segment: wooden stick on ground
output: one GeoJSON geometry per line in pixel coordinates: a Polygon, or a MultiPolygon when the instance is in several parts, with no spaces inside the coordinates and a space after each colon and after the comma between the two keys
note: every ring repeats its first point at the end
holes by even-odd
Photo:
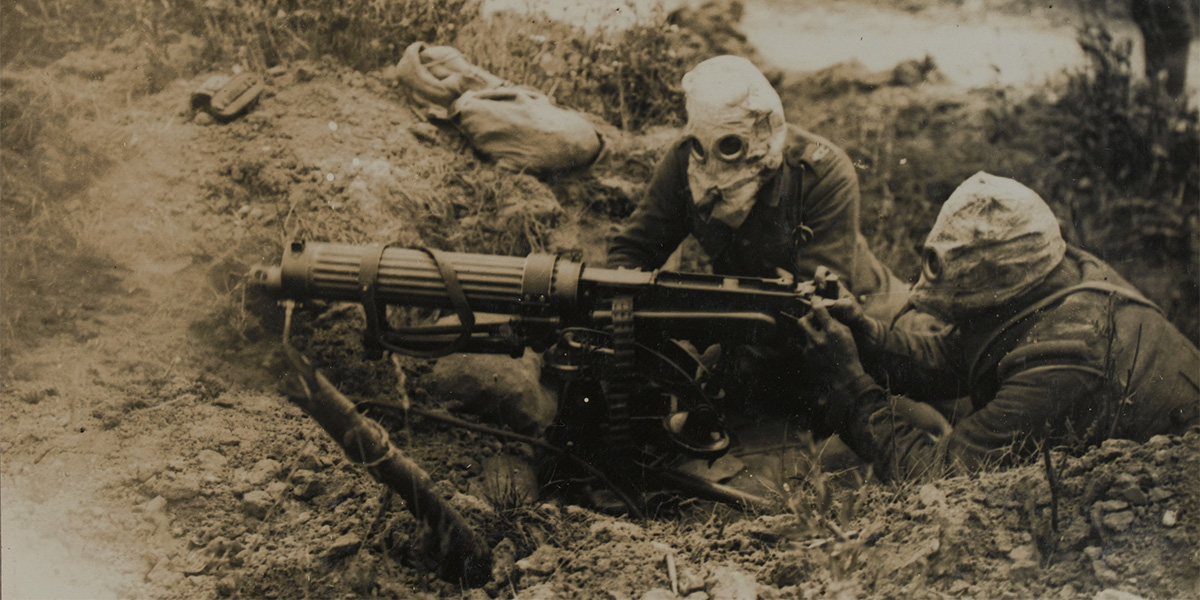
{"type": "Polygon", "coordinates": [[[404,456],[390,443],[386,430],[376,422],[359,413],[352,402],[342,394],[304,357],[290,345],[284,345],[289,369],[283,376],[283,392],[315,420],[343,449],[350,460],[365,466],[376,480],[386,485],[402,497],[415,517],[425,521],[440,539],[439,575],[442,579],[472,587],[480,586],[490,581],[492,562],[490,551],[457,511],[432,490],[432,480],[420,466],[404,456]]]}

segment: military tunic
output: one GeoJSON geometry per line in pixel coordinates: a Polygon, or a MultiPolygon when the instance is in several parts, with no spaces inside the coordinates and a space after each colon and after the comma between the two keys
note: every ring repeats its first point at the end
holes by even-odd
{"type": "Polygon", "coordinates": [[[777,278],[780,269],[798,280],[810,279],[821,265],[833,270],[855,295],[865,295],[869,312],[884,319],[897,312],[907,299],[908,288],[873,255],[859,229],[860,198],[857,176],[847,154],[824,138],[789,125],[782,167],[759,191],[754,205],[744,223],[736,230],[710,217],[692,201],[687,174],[689,151],[682,139],[673,144],[660,163],[641,201],[624,228],[610,243],[607,264],[611,268],[659,269],[687,236],[692,234],[709,257],[715,274],[777,278]]]}
{"type": "Polygon", "coordinates": [[[937,334],[917,333],[892,328],[871,348],[860,348],[865,367],[876,375],[838,384],[826,420],[864,459],[872,460],[882,477],[904,477],[976,470],[1030,456],[1042,443],[1088,446],[1112,437],[1144,441],[1157,434],[1177,434],[1200,423],[1200,350],[1165,319],[1160,310],[1102,261],[1070,246],[1061,264],[1032,291],[990,312],[937,334]],[[951,433],[939,439],[896,416],[891,396],[876,380],[925,402],[968,396],[972,411],[956,423],[951,433]]]}

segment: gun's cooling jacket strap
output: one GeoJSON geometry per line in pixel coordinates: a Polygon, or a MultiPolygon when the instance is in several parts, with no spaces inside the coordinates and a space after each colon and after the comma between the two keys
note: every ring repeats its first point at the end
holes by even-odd
{"type": "MultiPolygon", "coordinates": [[[[424,358],[435,358],[455,352],[462,348],[470,338],[475,325],[475,316],[469,304],[453,264],[444,258],[441,252],[431,248],[419,249],[429,255],[442,278],[446,293],[459,319],[460,329],[458,337],[443,347],[430,350],[407,348],[400,344],[392,343],[383,338],[388,329],[386,314],[386,306],[378,304],[375,297],[380,265],[384,251],[395,244],[387,244],[364,253],[360,263],[359,281],[362,292],[362,303],[366,316],[365,346],[368,352],[378,354],[384,349],[405,355],[424,358]]],[[[427,328],[412,327],[408,328],[398,328],[393,332],[399,335],[425,333],[427,328]]]]}
{"type": "Polygon", "coordinates": [[[375,294],[377,286],[379,267],[382,255],[390,244],[369,248],[364,252],[360,261],[359,276],[359,281],[362,297],[361,302],[365,312],[366,326],[364,334],[364,346],[369,357],[376,358],[380,356],[384,347],[381,337],[382,331],[387,326],[386,307],[377,304],[375,294]]]}

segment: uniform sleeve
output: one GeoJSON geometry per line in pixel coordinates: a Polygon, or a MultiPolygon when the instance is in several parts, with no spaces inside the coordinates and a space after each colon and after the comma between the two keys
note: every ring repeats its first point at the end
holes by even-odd
{"type": "Polygon", "coordinates": [[[607,264],[609,268],[631,268],[648,270],[660,268],[690,232],[686,205],[691,200],[685,174],[686,164],[676,145],[659,162],[654,175],[639,204],[621,231],[613,237],[609,245],[607,264]]]}
{"type": "MultiPolygon", "coordinates": [[[[1070,417],[1086,415],[1105,392],[1105,377],[1086,361],[1086,350],[1052,342],[1042,345],[1034,344],[1010,353],[1001,363],[998,374],[1000,381],[998,392],[988,404],[959,422],[949,435],[937,438],[912,423],[896,410],[890,395],[872,381],[844,391],[841,401],[849,403],[849,409],[830,413],[831,425],[863,459],[872,462],[880,478],[895,479],[965,473],[1011,463],[1031,455],[1052,431],[1062,431],[1070,417]]],[[[1080,430],[1089,425],[1081,420],[1080,430]]]]}
{"type": "Polygon", "coordinates": [[[931,401],[947,400],[967,395],[965,379],[959,375],[967,370],[963,362],[965,352],[961,347],[959,330],[947,327],[937,331],[915,331],[902,326],[884,327],[880,329],[875,339],[862,341],[860,348],[864,366],[893,392],[904,394],[917,394],[922,400],[931,401]]]}
{"type": "Polygon", "coordinates": [[[814,168],[805,170],[805,178],[816,178],[815,183],[804,198],[795,198],[791,201],[803,202],[803,224],[813,231],[811,242],[798,246],[796,261],[796,277],[810,279],[818,267],[825,266],[836,272],[853,292],[857,293],[864,283],[853,281],[858,247],[860,208],[860,195],[857,175],[848,156],[841,150],[826,146],[828,153],[820,160],[814,160],[814,168]]]}

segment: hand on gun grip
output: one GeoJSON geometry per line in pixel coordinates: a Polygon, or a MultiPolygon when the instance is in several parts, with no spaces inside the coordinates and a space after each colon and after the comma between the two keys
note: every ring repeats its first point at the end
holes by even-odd
{"type": "Polygon", "coordinates": [[[801,344],[806,360],[814,364],[819,364],[833,374],[835,378],[842,377],[852,379],[864,373],[859,359],[854,337],[848,327],[832,317],[826,307],[816,303],[808,314],[796,322],[805,336],[801,344]]]}
{"type": "Polygon", "coordinates": [[[884,326],[881,322],[867,315],[862,305],[854,295],[844,287],[839,287],[838,297],[834,300],[828,300],[821,303],[833,318],[849,327],[858,342],[868,346],[874,346],[882,341],[884,326]]]}

